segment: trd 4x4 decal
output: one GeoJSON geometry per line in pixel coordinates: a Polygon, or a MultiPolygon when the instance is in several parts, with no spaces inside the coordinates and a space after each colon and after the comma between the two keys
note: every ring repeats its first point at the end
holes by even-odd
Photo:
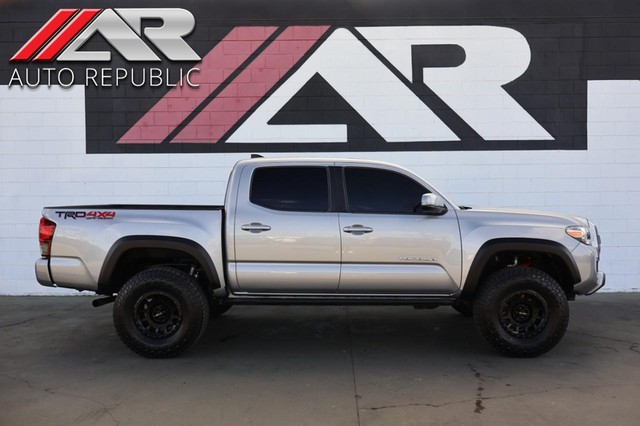
{"type": "Polygon", "coordinates": [[[88,211],[90,212],[82,211],[54,211],[58,218],[67,219],[78,219],[95,220],[93,219],[102,220],[113,220],[116,215],[116,211],[88,211]]]}

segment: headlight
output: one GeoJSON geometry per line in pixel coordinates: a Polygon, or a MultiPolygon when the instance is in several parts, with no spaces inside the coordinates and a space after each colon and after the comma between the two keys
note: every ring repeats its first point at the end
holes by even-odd
{"type": "Polygon", "coordinates": [[[591,236],[589,228],[581,226],[570,226],[566,228],[566,233],[570,236],[579,241],[590,246],[591,242],[591,236]]]}

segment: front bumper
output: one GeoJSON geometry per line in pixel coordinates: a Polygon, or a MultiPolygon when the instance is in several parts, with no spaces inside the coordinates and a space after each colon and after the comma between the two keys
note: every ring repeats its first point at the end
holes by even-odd
{"type": "Polygon", "coordinates": [[[574,290],[575,294],[586,295],[590,295],[594,293],[604,286],[606,281],[606,277],[605,273],[599,270],[599,264],[601,249],[601,239],[597,228],[594,223],[589,222],[590,232],[592,237],[590,245],[580,244],[574,249],[572,253],[578,267],[580,274],[584,280],[574,286],[574,290]]]}
{"type": "Polygon", "coordinates": [[[606,281],[606,275],[603,271],[598,271],[595,275],[594,279],[589,279],[582,282],[574,286],[574,290],[576,294],[586,295],[590,295],[596,292],[605,285],[606,281]]]}

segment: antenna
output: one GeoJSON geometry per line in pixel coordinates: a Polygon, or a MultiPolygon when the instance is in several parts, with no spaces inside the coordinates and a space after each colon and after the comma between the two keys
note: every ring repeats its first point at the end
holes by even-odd
{"type": "Polygon", "coordinates": [[[251,154],[251,159],[260,158],[265,158],[262,155],[258,154],[251,154]]]}

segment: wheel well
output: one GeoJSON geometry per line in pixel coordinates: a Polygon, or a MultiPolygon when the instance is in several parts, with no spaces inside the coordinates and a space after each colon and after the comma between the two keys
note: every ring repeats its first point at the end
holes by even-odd
{"type": "Polygon", "coordinates": [[[196,276],[208,296],[212,297],[213,289],[220,288],[221,283],[211,256],[203,247],[194,241],[177,237],[145,235],[132,235],[121,238],[114,243],[105,258],[99,275],[97,293],[111,295],[118,292],[125,282],[136,273],[153,266],[167,266],[177,268],[196,276]]]}
{"type": "Polygon", "coordinates": [[[180,249],[164,248],[139,247],[129,249],[121,253],[115,262],[112,262],[110,275],[107,282],[101,283],[100,292],[104,294],[112,294],[117,293],[128,280],[137,273],[152,267],[162,266],[176,268],[196,277],[198,283],[205,291],[208,298],[211,298],[212,292],[212,287],[202,266],[194,256],[180,249]]]}
{"type": "Polygon", "coordinates": [[[505,250],[493,254],[490,259],[486,262],[477,279],[476,286],[476,290],[480,287],[487,277],[498,270],[512,266],[531,267],[536,268],[546,273],[556,280],[562,288],[568,300],[575,300],[575,293],[573,288],[574,280],[572,274],[567,264],[559,255],[542,251],[528,250],[505,250]]]}

